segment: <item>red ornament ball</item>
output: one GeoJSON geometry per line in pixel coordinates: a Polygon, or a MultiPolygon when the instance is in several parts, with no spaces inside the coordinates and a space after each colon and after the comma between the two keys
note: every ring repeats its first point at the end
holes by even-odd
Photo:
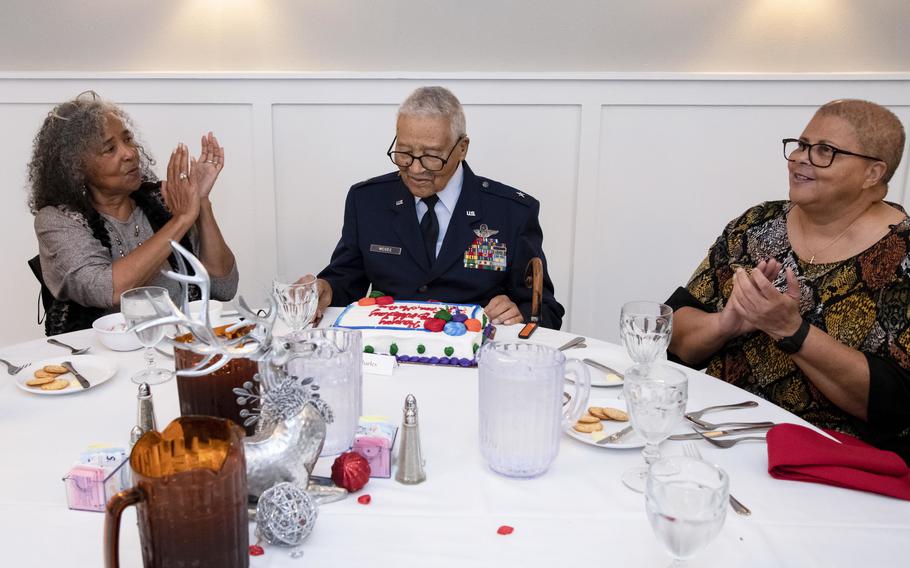
{"type": "Polygon", "coordinates": [[[370,465],[364,457],[354,452],[347,452],[340,455],[334,462],[331,469],[331,476],[334,483],[339,486],[351,492],[357,491],[366,485],[369,479],[371,471],[370,465]]]}
{"type": "Polygon", "coordinates": [[[249,548],[249,554],[252,556],[259,556],[263,555],[265,551],[264,550],[262,546],[256,545],[250,545],[249,548]]]}
{"type": "Polygon", "coordinates": [[[511,534],[514,530],[514,528],[510,526],[506,525],[503,525],[498,528],[497,533],[501,535],[507,535],[511,534]]]}
{"type": "Polygon", "coordinates": [[[370,504],[371,500],[371,496],[368,494],[366,494],[361,496],[357,498],[358,503],[363,504],[361,505],[366,505],[370,504]]]}

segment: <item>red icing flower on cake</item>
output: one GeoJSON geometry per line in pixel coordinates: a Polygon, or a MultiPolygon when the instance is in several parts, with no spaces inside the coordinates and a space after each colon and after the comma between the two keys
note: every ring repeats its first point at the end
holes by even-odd
{"type": "Polygon", "coordinates": [[[427,319],[424,323],[424,328],[432,332],[441,332],[446,324],[446,320],[439,319],[434,317],[427,319]]]}

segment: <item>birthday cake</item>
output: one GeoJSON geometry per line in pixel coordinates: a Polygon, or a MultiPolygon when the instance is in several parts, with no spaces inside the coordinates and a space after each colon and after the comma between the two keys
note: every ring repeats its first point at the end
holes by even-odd
{"type": "Polygon", "coordinates": [[[408,362],[469,367],[476,364],[475,354],[493,329],[481,307],[477,305],[412,301],[397,301],[388,296],[363,298],[347,307],[334,322],[335,327],[361,330],[365,352],[392,355],[402,362],[408,362]]]}

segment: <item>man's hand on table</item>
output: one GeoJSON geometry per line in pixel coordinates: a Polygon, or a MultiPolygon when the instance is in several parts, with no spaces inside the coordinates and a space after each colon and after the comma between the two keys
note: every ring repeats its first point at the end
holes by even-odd
{"type": "Polygon", "coordinates": [[[489,303],[484,307],[484,311],[494,325],[502,324],[507,325],[518,324],[523,322],[523,317],[515,303],[511,301],[509,297],[505,295],[498,295],[491,299],[489,303]]]}

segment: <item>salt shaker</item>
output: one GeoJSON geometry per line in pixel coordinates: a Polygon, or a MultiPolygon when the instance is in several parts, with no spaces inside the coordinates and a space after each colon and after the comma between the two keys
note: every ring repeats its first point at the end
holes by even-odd
{"type": "Polygon", "coordinates": [[[404,484],[418,484],[426,480],[426,476],[421,448],[417,415],[417,406],[416,399],[413,394],[408,394],[405,400],[403,419],[401,429],[401,440],[399,444],[398,465],[395,480],[404,484]]]}
{"type": "Polygon", "coordinates": [[[130,435],[130,442],[133,446],[143,434],[149,431],[157,430],[157,426],[154,411],[153,401],[149,383],[143,383],[139,385],[137,397],[137,423],[132,429],[130,435]]]}

